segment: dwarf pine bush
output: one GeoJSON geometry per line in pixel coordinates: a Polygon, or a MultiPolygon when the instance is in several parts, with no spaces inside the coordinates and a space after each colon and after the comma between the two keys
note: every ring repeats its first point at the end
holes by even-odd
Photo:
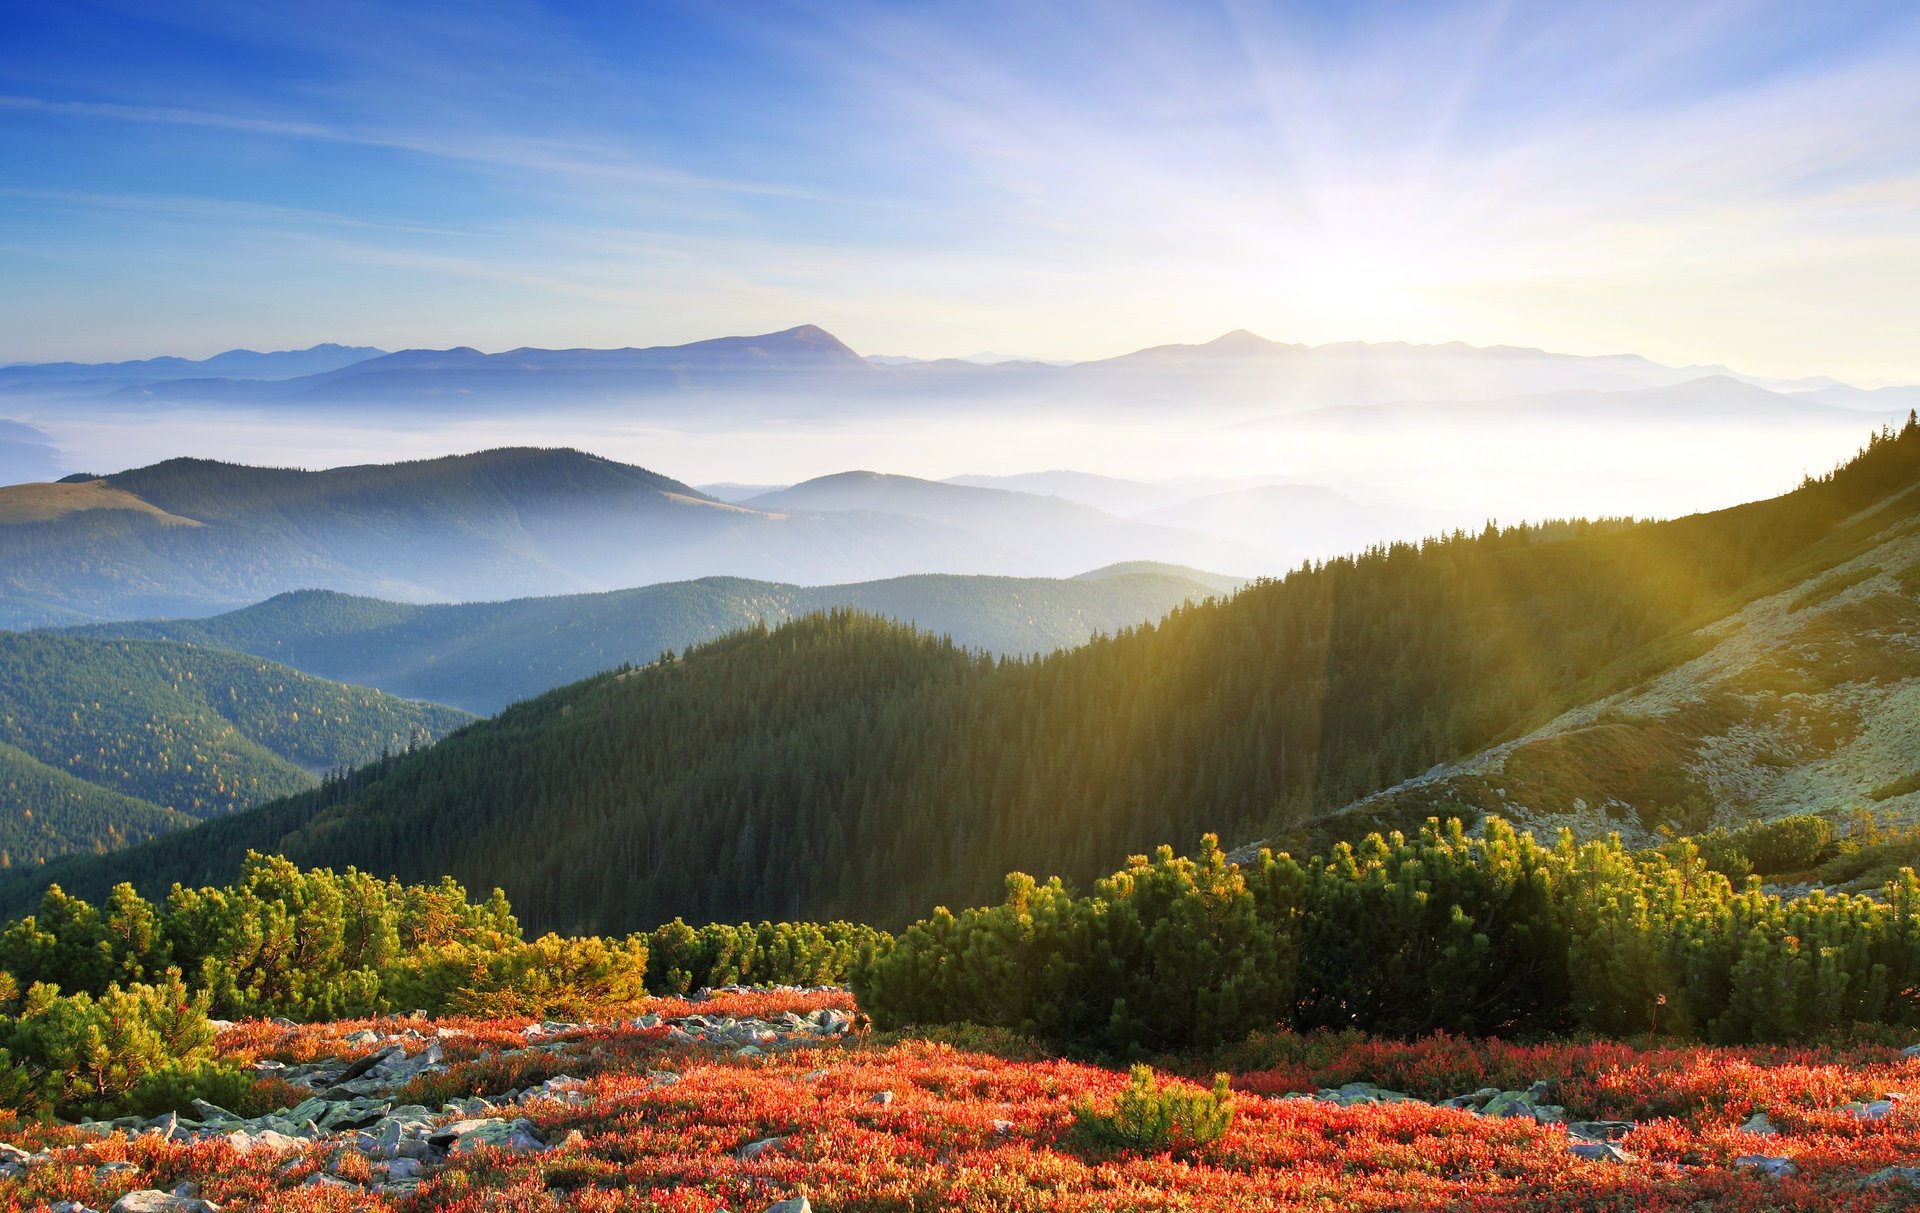
{"type": "Polygon", "coordinates": [[[1074,1106],[1075,1125],[1086,1140],[1099,1147],[1154,1153],[1188,1153],[1208,1146],[1226,1133],[1234,1117],[1233,1097],[1226,1073],[1216,1075],[1210,1092],[1178,1082],[1157,1082],[1150,1067],[1136,1064],[1131,1070],[1128,1084],[1109,1109],[1101,1110],[1088,1101],[1074,1106]]]}

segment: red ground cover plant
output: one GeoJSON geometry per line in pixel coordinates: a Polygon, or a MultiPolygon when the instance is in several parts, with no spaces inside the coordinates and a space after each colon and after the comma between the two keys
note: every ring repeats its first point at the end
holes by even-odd
{"type": "MultiPolygon", "coordinates": [[[[1812,1210],[1913,1208],[1920,1195],[1898,1184],[1863,1190],[1860,1179],[1888,1165],[1920,1164],[1920,1101],[1865,1123],[1840,1105],[1920,1088],[1920,1065],[1880,1042],[1797,1050],[1633,1047],[1619,1044],[1510,1044],[1439,1037],[1403,1044],[1330,1036],[1263,1038],[1240,1048],[1235,1120],[1218,1144],[1191,1157],[1094,1150],[1073,1130],[1073,1104],[1111,1100],[1126,1083],[1125,1073],[1061,1060],[1011,1060],[919,1039],[867,1039],[756,1058],[673,1045],[661,1029],[621,1029],[567,1034],[566,1071],[586,1080],[585,1101],[539,1100],[520,1108],[552,1148],[541,1154],[460,1154],[416,1193],[403,1198],[299,1187],[317,1172],[364,1177],[334,1146],[242,1156],[221,1141],[190,1145],[92,1137],[73,1128],[2,1124],[6,1139],[29,1149],[56,1145],[52,1160],[0,1184],[0,1209],[30,1209],[64,1198],[104,1210],[126,1190],[195,1181],[228,1209],[383,1210],[506,1213],[567,1210],[753,1213],[802,1191],[822,1213],[1216,1210],[1812,1210]],[[1569,1155],[1563,1128],[1410,1103],[1348,1109],[1276,1095],[1357,1079],[1433,1097],[1489,1086],[1520,1087],[1538,1078],[1574,1116],[1636,1120],[1625,1163],[1588,1162],[1569,1155]],[[1752,1152],[1791,1157],[1801,1174],[1781,1180],[1731,1166],[1752,1152]],[[1758,1139],[1735,1128],[1751,1111],[1765,1110],[1782,1134],[1758,1139]],[[746,1142],[785,1138],[747,1161],[736,1153],[746,1142]]],[[[524,1021],[440,1023],[388,1020],[297,1028],[245,1023],[222,1035],[222,1050],[234,1056],[330,1056],[366,1051],[343,1042],[359,1028],[465,1031],[442,1042],[454,1070],[488,1064],[479,1054],[525,1045],[524,1021]]],[[[736,1002],[657,1006],[661,1013],[762,1014],[847,1003],[843,997],[741,996],[736,1002]]],[[[477,1081],[511,1081],[514,1075],[466,1072],[477,1081]]]]}

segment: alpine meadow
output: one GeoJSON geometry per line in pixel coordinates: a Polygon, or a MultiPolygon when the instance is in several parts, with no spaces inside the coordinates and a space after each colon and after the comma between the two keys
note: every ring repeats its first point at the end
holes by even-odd
{"type": "Polygon", "coordinates": [[[633,5],[594,0],[39,5],[0,0],[0,1009],[0,1209],[60,1213],[1139,1213],[1897,1210],[1920,1203],[1920,300],[1920,12],[1899,1],[1173,3],[633,5]]]}

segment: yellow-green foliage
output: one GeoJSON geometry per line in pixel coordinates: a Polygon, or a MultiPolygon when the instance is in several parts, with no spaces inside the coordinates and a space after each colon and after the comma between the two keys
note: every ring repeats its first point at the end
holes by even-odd
{"type": "Polygon", "coordinates": [[[629,1009],[644,1000],[647,962],[646,936],[638,934],[619,941],[594,937],[564,937],[552,933],[503,949],[460,945],[461,956],[455,963],[464,968],[463,977],[447,1001],[446,1009],[450,1014],[581,1019],[591,1014],[629,1009]]]}
{"type": "Polygon", "coordinates": [[[1090,1103],[1080,1103],[1073,1108],[1077,1127],[1090,1142],[1104,1147],[1154,1153],[1187,1153],[1208,1146],[1226,1133],[1234,1117],[1233,1097],[1226,1073],[1216,1075],[1210,1092],[1176,1081],[1156,1083],[1152,1070],[1143,1064],[1132,1067],[1128,1084],[1109,1109],[1101,1110],[1090,1103]]]}
{"type": "MultiPolygon", "coordinates": [[[[1475,839],[1457,821],[1431,822],[1414,837],[1374,835],[1306,862],[1265,853],[1240,866],[1226,865],[1211,837],[1192,861],[1165,850],[1075,898],[1058,883],[1011,877],[1003,904],[954,914],[939,910],[855,972],[855,992],[879,1028],[968,1020],[1120,1055],[1219,1044],[1261,1028],[1346,1029],[1410,1036],[1436,1031],[1493,1034],[1583,1029],[1620,1036],[1656,1030],[1728,1043],[1804,1039],[1866,1022],[1920,1028],[1920,1002],[1907,993],[1920,984],[1920,877],[1904,868],[1878,898],[1819,894],[1787,902],[1753,887],[1737,890],[1686,842],[1649,855],[1629,853],[1617,841],[1543,846],[1494,818],[1475,839]]],[[[1801,858],[1819,831],[1792,827],[1779,852],[1801,858]]]]}
{"type": "Polygon", "coordinates": [[[709,924],[696,928],[677,918],[655,929],[648,938],[649,957],[648,988],[659,994],[684,994],[697,989],[734,984],[815,986],[842,983],[862,952],[887,941],[887,936],[868,926],[846,922],[810,923],[709,924]]]}
{"type": "Polygon", "coordinates": [[[177,972],[170,972],[160,984],[109,985],[98,999],[84,992],[63,997],[56,986],[41,983],[29,988],[17,1013],[4,1028],[5,1048],[0,1054],[0,1091],[7,1104],[68,1114],[118,1101],[163,1067],[192,1065],[209,1057],[215,1031],[208,1018],[206,992],[189,993],[177,972]]]}

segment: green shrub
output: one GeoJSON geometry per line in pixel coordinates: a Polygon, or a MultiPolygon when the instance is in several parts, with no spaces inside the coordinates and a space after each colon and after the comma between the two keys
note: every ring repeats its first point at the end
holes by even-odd
{"type": "Polygon", "coordinates": [[[1089,1102],[1074,1106],[1075,1125],[1083,1138],[1097,1147],[1152,1153],[1190,1153],[1212,1144],[1228,1131],[1234,1116],[1233,1096],[1226,1073],[1216,1075],[1210,1092],[1176,1081],[1158,1084],[1149,1066],[1133,1066],[1128,1084],[1109,1109],[1102,1111],[1089,1102]]]}
{"type": "Polygon", "coordinates": [[[69,1115],[111,1107],[154,1073],[170,1066],[192,1066],[209,1058],[215,1033],[206,1013],[209,996],[203,991],[190,995],[176,970],[159,985],[110,986],[98,999],[84,992],[62,997],[57,987],[42,983],[28,989],[19,1013],[6,1028],[4,1058],[10,1073],[3,1085],[14,1105],[69,1115]]]}
{"type": "Polygon", "coordinates": [[[1740,832],[1743,848],[1751,860],[1754,873],[1765,875],[1802,872],[1812,868],[1824,859],[1833,840],[1833,825],[1823,818],[1802,814],[1747,826],[1740,832]]]}
{"type": "Polygon", "coordinates": [[[1753,871],[1753,865],[1744,845],[1744,835],[1736,836],[1723,829],[1717,828],[1694,840],[1699,858],[1707,869],[1725,876],[1731,881],[1740,882],[1753,871]]]}
{"type": "Polygon", "coordinates": [[[193,1101],[202,1100],[245,1118],[261,1116],[300,1101],[304,1093],[283,1083],[259,1080],[250,1070],[229,1062],[215,1060],[194,1064],[168,1063],[139,1080],[118,1103],[116,1111],[151,1117],[173,1112],[186,1116],[197,1116],[193,1101]]]}
{"type": "MultiPolygon", "coordinates": [[[[1077,1049],[1136,1056],[1229,1044],[1257,1030],[1285,1027],[1417,1036],[1437,1030],[1475,1035],[1584,1029],[1616,1036],[1658,1032],[1727,1044],[1803,1040],[1869,1023],[1920,1028],[1920,876],[1902,867],[1876,896],[1816,895],[1787,901],[1713,872],[1691,840],[1639,855],[1613,841],[1543,847],[1491,817],[1479,838],[1465,837],[1459,821],[1431,822],[1414,838],[1376,835],[1305,864],[1267,853],[1245,865],[1227,865],[1210,838],[1199,858],[1138,860],[1084,897],[1016,874],[1001,905],[935,915],[910,927],[855,972],[855,992],[878,1029],[970,1021],[1077,1049]]],[[[1758,846],[1769,863],[1798,863],[1824,849],[1825,825],[1789,822],[1710,839],[1714,847],[1758,846]]]]}
{"type": "Polygon", "coordinates": [[[595,1014],[633,1008],[645,999],[644,979],[647,965],[646,937],[639,934],[614,942],[598,937],[569,938],[550,933],[530,942],[504,949],[469,947],[464,950],[465,980],[453,990],[444,1010],[453,1014],[486,1017],[527,1017],[539,1019],[580,1019],[595,1014]]]}
{"type": "Polygon", "coordinates": [[[861,954],[889,938],[869,926],[844,922],[810,923],[709,924],[695,928],[677,918],[655,929],[647,939],[649,953],[648,988],[658,994],[683,995],[697,989],[736,984],[812,986],[843,983],[861,954]]]}

